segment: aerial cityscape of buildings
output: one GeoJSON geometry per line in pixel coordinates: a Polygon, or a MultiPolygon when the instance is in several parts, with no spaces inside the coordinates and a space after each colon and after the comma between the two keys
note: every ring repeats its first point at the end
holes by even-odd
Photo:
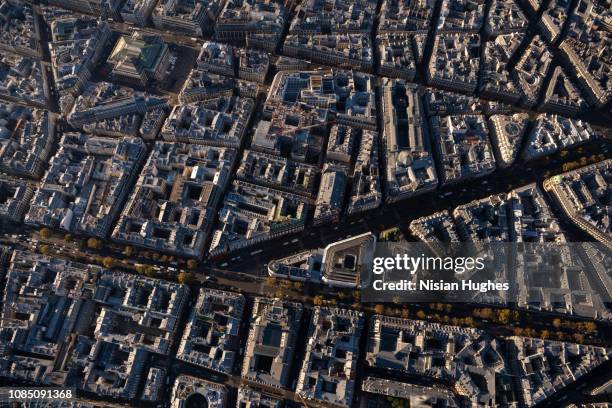
{"type": "MultiPolygon", "coordinates": [[[[47,407],[297,408],[504,407],[605,407],[610,401],[612,298],[612,159],[609,151],[612,119],[612,8],[607,0],[40,0],[0,0],[0,385],[75,389],[75,401],[44,401],[47,407]],[[453,243],[479,252],[501,243],[504,257],[486,277],[492,282],[513,281],[510,290],[478,291],[460,301],[447,294],[437,302],[363,301],[364,278],[379,250],[414,243],[441,257],[453,243]]],[[[483,278],[471,270],[463,278],[483,278]]]]}

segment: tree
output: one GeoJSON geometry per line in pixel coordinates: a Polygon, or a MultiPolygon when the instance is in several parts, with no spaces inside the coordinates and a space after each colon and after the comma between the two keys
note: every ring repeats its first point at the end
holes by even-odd
{"type": "Polygon", "coordinates": [[[125,246],[123,252],[125,256],[130,257],[133,253],[133,247],[129,246],[125,246]]]}
{"type": "Polygon", "coordinates": [[[597,329],[597,325],[593,322],[586,322],[584,325],[585,332],[586,331],[592,333],[596,331],[597,329]]]}
{"type": "Polygon", "coordinates": [[[95,238],[89,238],[87,241],[87,247],[91,249],[93,249],[100,250],[102,247],[102,242],[99,240],[95,238]]]}
{"type": "Polygon", "coordinates": [[[426,317],[426,315],[424,311],[420,310],[418,310],[416,314],[416,317],[421,320],[424,320],[426,317]]]}
{"type": "Polygon", "coordinates": [[[551,335],[549,331],[545,329],[540,332],[540,337],[545,340],[550,338],[550,334],[551,335]]]}
{"type": "Polygon", "coordinates": [[[480,316],[476,316],[486,320],[491,319],[494,315],[493,310],[490,308],[482,308],[484,309],[480,309],[480,316]]]}
{"type": "Polygon", "coordinates": [[[156,275],[156,271],[154,267],[150,265],[146,265],[144,269],[144,274],[149,277],[155,277],[156,275]]]}
{"type": "Polygon", "coordinates": [[[497,312],[497,320],[502,324],[508,324],[510,320],[510,310],[508,309],[502,309],[497,312]]]}
{"type": "Polygon", "coordinates": [[[580,163],[576,161],[572,161],[570,162],[564,163],[562,166],[562,171],[565,172],[570,171],[580,166],[580,163]]]}
{"type": "Polygon", "coordinates": [[[410,404],[408,400],[389,396],[387,398],[387,402],[388,402],[391,408],[409,408],[410,404]]]}
{"type": "Polygon", "coordinates": [[[323,303],[323,297],[318,295],[313,298],[313,304],[316,306],[321,306],[323,303]]]}
{"type": "MultiPolygon", "coordinates": [[[[296,290],[301,290],[303,286],[304,285],[300,282],[297,281],[293,282],[293,288],[296,290]]],[[[339,293],[342,294],[342,292],[339,293]]]]}
{"type": "Polygon", "coordinates": [[[191,270],[195,269],[198,265],[198,262],[194,259],[188,259],[187,262],[187,267],[191,270]]]}
{"type": "Polygon", "coordinates": [[[64,240],[66,243],[70,243],[74,241],[74,237],[70,234],[65,234],[64,239],[64,240]]]}
{"type": "Polygon", "coordinates": [[[406,319],[409,318],[409,310],[407,308],[403,308],[405,309],[402,309],[401,313],[401,317],[406,319]]]}
{"type": "Polygon", "coordinates": [[[385,309],[384,305],[380,304],[376,304],[374,308],[375,313],[379,314],[383,314],[385,310],[385,309]]]}
{"type": "Polygon", "coordinates": [[[45,244],[40,246],[40,252],[44,255],[48,255],[50,252],[50,246],[45,244]]]}
{"type": "Polygon", "coordinates": [[[112,257],[108,256],[103,258],[102,263],[105,268],[110,269],[114,267],[116,262],[112,257]]]}
{"type": "Polygon", "coordinates": [[[187,284],[192,283],[193,279],[193,277],[191,273],[185,272],[180,272],[177,278],[179,283],[183,284],[187,284]]]}
{"type": "Polygon", "coordinates": [[[561,319],[559,318],[555,318],[552,323],[555,328],[558,329],[561,327],[561,319]]]}
{"type": "Polygon", "coordinates": [[[51,235],[52,233],[50,229],[48,228],[41,228],[39,232],[40,237],[44,239],[48,239],[51,235]]]}
{"type": "Polygon", "coordinates": [[[482,319],[488,319],[486,320],[493,318],[495,315],[493,309],[489,308],[477,308],[473,310],[472,315],[474,317],[482,319]]]}
{"type": "Polygon", "coordinates": [[[573,336],[575,342],[579,343],[583,343],[585,341],[585,337],[584,335],[579,333],[575,333],[573,336]]]}

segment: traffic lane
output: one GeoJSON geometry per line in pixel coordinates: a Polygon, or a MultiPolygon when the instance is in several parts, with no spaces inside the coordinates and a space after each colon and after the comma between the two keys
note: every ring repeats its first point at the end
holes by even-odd
{"type": "Polygon", "coordinates": [[[560,390],[534,406],[534,408],[557,408],[571,402],[576,402],[581,403],[586,399],[581,391],[593,381],[599,381],[605,378],[609,379],[612,378],[612,360],[608,360],[599,366],[585,374],[584,376],[569,384],[560,390]]]}
{"type": "Polygon", "coordinates": [[[355,235],[371,231],[376,233],[388,228],[399,226],[402,231],[406,234],[409,222],[415,219],[439,211],[451,209],[468,202],[495,194],[505,193],[511,190],[534,182],[541,184],[546,174],[561,174],[563,163],[576,159],[580,156],[588,157],[592,154],[598,154],[609,147],[612,142],[598,140],[574,150],[564,157],[554,157],[544,158],[536,162],[518,163],[506,169],[499,169],[487,177],[467,181],[454,185],[441,187],[437,190],[391,204],[385,205],[381,208],[344,218],[342,223],[317,227],[308,227],[298,235],[300,242],[291,242],[295,234],[291,234],[253,245],[233,252],[217,260],[210,261],[212,265],[232,270],[256,272],[260,268],[252,262],[245,260],[251,252],[262,250],[256,255],[264,262],[298,251],[301,247],[311,249],[324,246],[348,235],[355,235]]]}

